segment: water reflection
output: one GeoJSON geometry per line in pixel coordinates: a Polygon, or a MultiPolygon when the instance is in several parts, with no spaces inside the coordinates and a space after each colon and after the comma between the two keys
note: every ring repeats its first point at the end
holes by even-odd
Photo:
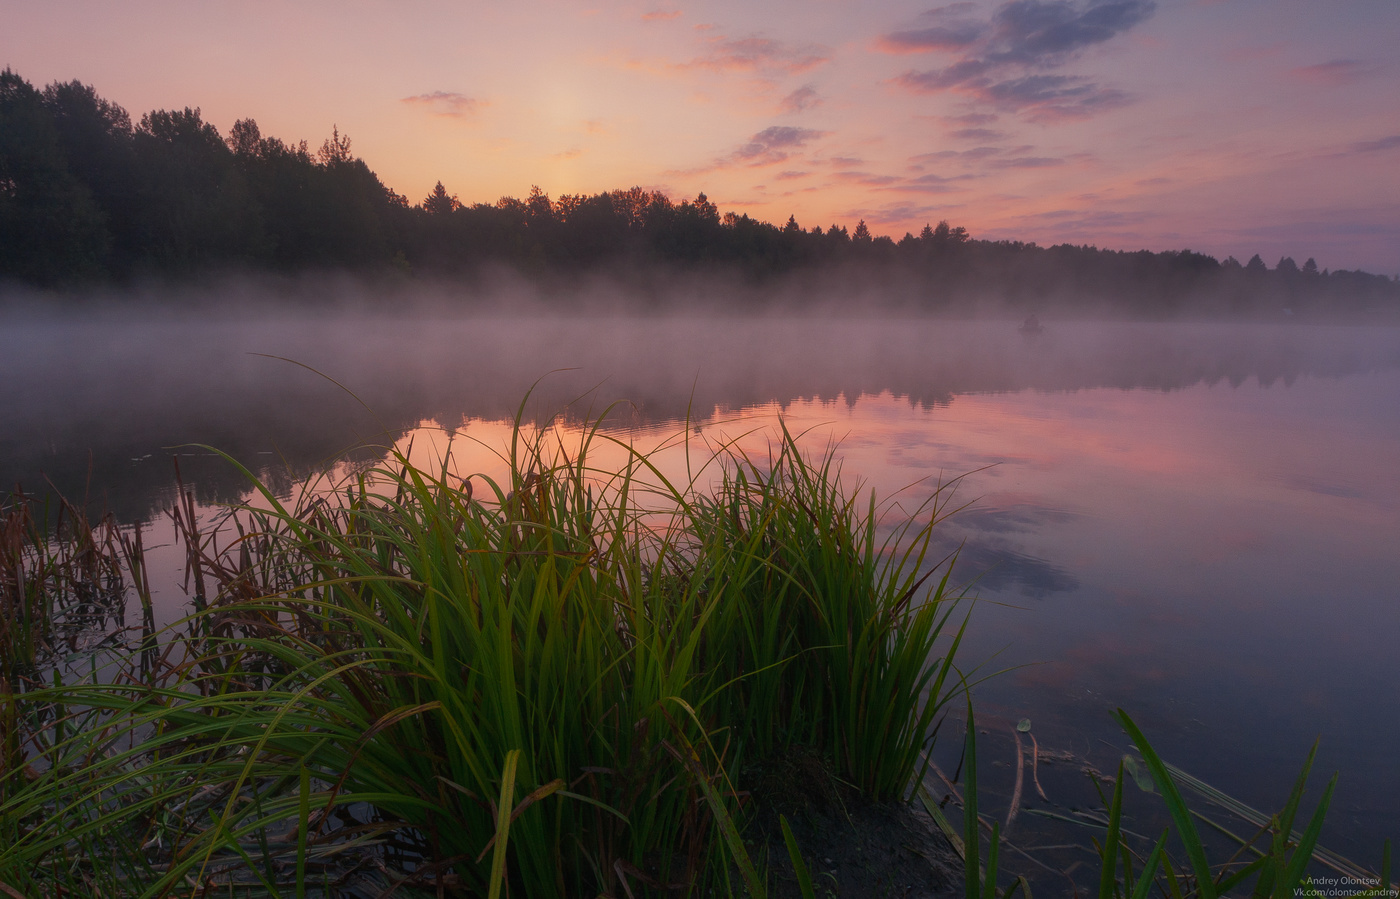
{"type": "Polygon", "coordinates": [[[977,574],[972,586],[979,592],[988,591],[1001,593],[1018,591],[1029,598],[1042,599],[1054,593],[1072,591],[1080,587],[1077,578],[1066,568],[1018,550],[1026,537],[1039,531],[1071,520],[1075,514],[1060,509],[1042,508],[1024,502],[1003,508],[974,507],[961,510],[952,518],[940,539],[942,546],[958,548],[958,562],[962,569],[977,574]]]}
{"type": "MultiPolygon", "coordinates": [[[[429,465],[450,449],[460,472],[496,473],[520,399],[545,372],[523,412],[538,423],[563,410],[565,424],[617,401],[607,433],[651,450],[667,475],[688,482],[704,446],[728,442],[761,457],[778,416],[815,451],[837,440],[846,478],[907,510],[959,475],[942,549],[961,549],[958,575],[982,597],[964,653],[1014,670],[977,688],[987,721],[1032,717],[1045,746],[1111,754],[1125,742],[1107,718],[1112,707],[1128,707],[1169,759],[1259,808],[1276,808],[1313,738],[1323,734],[1319,771],[1344,771],[1324,843],[1372,863],[1383,836],[1394,836],[1400,785],[1389,748],[1400,741],[1400,681],[1393,674],[1400,580],[1400,473],[1400,337],[1394,329],[1055,323],[1028,343],[1012,323],[596,320],[506,321],[9,323],[0,336],[1,467],[7,483],[47,475],[79,495],[89,472],[127,521],[159,510],[174,476],[164,447],[195,442],[216,446],[286,484],[362,439],[396,444],[429,465]],[[352,388],[351,396],[309,369],[249,352],[294,358],[352,388]]],[[[247,485],[222,459],[188,454],[180,465],[205,500],[241,497],[247,485]]],[[[622,464],[626,450],[603,441],[597,463],[622,464]]]]}
{"type": "MultiPolygon", "coordinates": [[[[575,415],[626,400],[624,414],[652,424],[801,399],[844,400],[888,394],[919,410],[938,408],[967,393],[1080,390],[1098,388],[1177,390],[1195,385],[1292,384],[1300,377],[1336,377],[1400,367],[1400,343],[1389,328],[1052,322],[1030,343],[1007,322],[627,319],[346,319],[331,321],[288,318],[274,321],[141,320],[7,320],[0,325],[0,415],[8,424],[0,435],[0,478],[36,485],[40,471],[74,494],[90,482],[109,492],[118,513],[128,520],[148,515],[154,506],[144,499],[171,482],[167,448],[192,443],[212,445],[260,469],[301,473],[360,441],[388,442],[425,419],[453,428],[465,419],[509,419],[533,385],[527,417],[541,420],[576,402],[575,415]]],[[[185,450],[188,467],[206,499],[232,499],[239,485],[199,450],[185,450]]],[[[918,458],[942,451],[936,441],[898,444],[918,458]]]]}

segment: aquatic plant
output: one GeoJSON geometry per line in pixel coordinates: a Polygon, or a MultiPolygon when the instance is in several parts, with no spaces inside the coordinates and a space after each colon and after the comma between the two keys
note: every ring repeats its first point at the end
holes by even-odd
{"type": "Polygon", "coordinates": [[[938,712],[956,691],[946,574],[927,558],[941,491],[890,537],[877,542],[878,507],[846,497],[831,454],[812,462],[785,431],[765,460],[717,447],[718,483],[671,484],[648,456],[630,451],[620,472],[590,467],[591,449],[608,438],[593,421],[572,444],[516,429],[503,481],[418,469],[396,451],[381,465],[284,500],[249,476],[258,508],[243,508],[222,536],[199,530],[188,496],[173,513],[188,555],[195,611],[119,673],[51,684],[5,698],[13,753],[0,775],[0,883],[23,892],[155,896],[216,887],[274,895],[341,888],[367,846],[377,845],[384,885],[537,896],[728,889],[732,869],[754,895],[764,887],[737,834],[746,812],[732,776],[742,762],[797,744],[827,750],[839,774],[879,796],[899,796],[915,779],[938,712]]]}
{"type": "Polygon", "coordinates": [[[111,515],[103,515],[93,524],[84,506],[54,497],[41,499],[16,491],[0,503],[0,678],[13,685],[32,674],[62,647],[74,652],[91,637],[110,642],[109,624],[118,627],[124,618],[127,583],[132,583],[144,604],[149,598],[137,564],[135,579],[127,558],[141,555],[134,541],[140,536],[125,536],[111,515]]]}
{"type": "MultiPolygon", "coordinates": [[[[1112,781],[1111,799],[1096,784],[1105,814],[1102,837],[1093,841],[1100,861],[1095,895],[1100,899],[1145,899],[1154,893],[1172,899],[1214,899],[1248,890],[1252,899],[1288,899],[1329,895],[1308,872],[1322,863],[1346,872],[1345,882],[1357,886],[1347,894],[1381,897],[1396,895],[1391,882],[1391,847],[1388,839],[1382,846],[1380,873],[1376,876],[1320,848],[1318,841],[1338,776],[1329,780],[1302,832],[1295,828],[1317,748],[1314,744],[1281,811],[1264,817],[1164,761],[1129,715],[1119,708],[1114,716],[1135,745],[1147,770],[1146,779],[1160,795],[1171,824],[1143,855],[1125,830],[1124,773],[1131,756],[1123,758],[1112,781]],[[1179,786],[1182,781],[1218,805],[1261,823],[1253,838],[1236,838],[1188,805],[1179,786]],[[1236,849],[1228,858],[1212,860],[1195,820],[1211,824],[1232,838],[1236,849]]],[[[1000,822],[987,822],[979,813],[977,726],[969,701],[963,759],[966,766],[962,792],[963,826],[961,839],[954,838],[941,806],[923,785],[917,791],[924,805],[952,840],[964,861],[966,899],[1006,899],[1019,890],[1027,898],[1031,887],[1024,875],[1008,879],[998,860],[1004,841],[1000,822]],[[986,856],[981,855],[985,832],[986,856]]]]}

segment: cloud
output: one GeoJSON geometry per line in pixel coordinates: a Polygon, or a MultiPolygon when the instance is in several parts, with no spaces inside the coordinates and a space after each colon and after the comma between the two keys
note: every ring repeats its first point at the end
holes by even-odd
{"type": "Polygon", "coordinates": [[[968,113],[962,115],[943,117],[942,121],[950,124],[968,126],[973,126],[989,124],[998,121],[999,116],[991,113],[968,113]]]}
{"type": "Polygon", "coordinates": [[[945,177],[934,174],[926,174],[910,180],[900,185],[896,190],[903,192],[930,194],[942,194],[958,192],[967,189],[956,182],[963,179],[945,177]]]}
{"type": "Polygon", "coordinates": [[[906,71],[893,79],[893,83],[917,93],[956,92],[1000,110],[1017,113],[1033,121],[1047,122],[1086,118],[1124,105],[1132,99],[1123,91],[1101,85],[1084,76],[1048,72],[1074,60],[1088,48],[1110,40],[1152,17],[1156,0],[1011,0],[1000,5],[986,21],[971,20],[971,10],[962,5],[937,11],[946,21],[928,28],[892,32],[882,39],[882,47],[898,45],[907,52],[958,51],[962,54],[942,68],[906,71]]]}
{"type": "Polygon", "coordinates": [[[1314,65],[1290,69],[1288,74],[1298,80],[1326,86],[1342,86],[1354,83],[1370,74],[1370,69],[1359,61],[1350,59],[1338,59],[1314,65]]]}
{"type": "Polygon", "coordinates": [[[1105,229],[1123,228],[1139,225],[1158,217],[1157,214],[1145,211],[1129,211],[1066,209],[1055,209],[1024,216],[1027,221],[1043,221],[1052,223],[1060,234],[1077,236],[1098,233],[1105,229]]]}
{"type": "Polygon", "coordinates": [[[1001,6],[992,18],[993,33],[990,58],[999,62],[1012,61],[1027,65],[1047,66],[1061,64],[1086,47],[1107,41],[1150,18],[1155,10],[1155,0],[1098,0],[1085,6],[1060,0],[1012,0],[1001,6]]]}
{"type": "Polygon", "coordinates": [[[1129,104],[1131,98],[1123,91],[1098,85],[1080,76],[1037,74],[991,84],[980,90],[982,96],[998,106],[1016,109],[1032,121],[1051,121],[1083,118],[1129,104]]]}
{"type": "Polygon", "coordinates": [[[860,185],[878,192],[920,194],[944,194],[964,191],[968,188],[962,183],[982,176],[971,174],[949,176],[930,173],[911,178],[861,170],[836,172],[829,176],[837,183],[860,185]]]}
{"type": "Polygon", "coordinates": [[[1400,135],[1391,135],[1377,140],[1358,142],[1352,145],[1351,152],[1356,153],[1368,153],[1400,148],[1400,135]]]}
{"type": "Polygon", "coordinates": [[[760,74],[800,74],[821,66],[831,59],[829,48],[814,44],[792,45],[773,39],[755,36],[735,39],[721,36],[706,39],[707,53],[679,66],[683,68],[702,68],[720,72],[744,72],[760,74]]]}
{"type": "MultiPolygon", "coordinates": [[[[829,47],[812,43],[791,43],[757,35],[736,38],[720,33],[713,25],[695,25],[696,43],[701,52],[685,60],[650,57],[622,56],[615,59],[616,64],[628,69],[645,71],[655,76],[684,79],[713,75],[746,79],[759,95],[776,97],[778,88],[785,80],[803,75],[828,63],[833,55],[829,47]]],[[[777,104],[779,114],[800,112],[818,105],[821,101],[814,87],[806,85],[793,90],[777,104]]]]}
{"type": "Polygon", "coordinates": [[[982,128],[967,128],[955,130],[950,133],[951,137],[962,140],[976,140],[980,141],[1004,139],[1007,135],[1003,132],[982,128]]]}
{"type": "Polygon", "coordinates": [[[490,102],[474,98],[455,92],[435,91],[400,99],[400,102],[426,109],[431,115],[466,120],[474,117],[479,110],[490,105],[490,102]]]}
{"type": "Polygon", "coordinates": [[[947,210],[959,207],[958,206],[942,204],[938,205],[912,204],[906,202],[890,204],[874,209],[853,210],[847,213],[847,218],[864,218],[868,224],[877,225],[901,224],[925,219],[936,220],[946,217],[947,210]]]}
{"type": "MultiPolygon", "coordinates": [[[[964,151],[950,150],[936,151],[917,155],[909,159],[912,168],[917,171],[921,171],[925,165],[937,162],[961,161],[966,162],[978,162],[987,158],[999,155],[1005,152],[1002,148],[990,146],[981,146],[964,151]]],[[[1024,154],[1029,148],[1018,148],[1010,152],[1024,154]]]]}
{"type": "Polygon", "coordinates": [[[671,21],[680,18],[683,13],[679,10],[658,10],[645,13],[640,17],[646,22],[671,21]]]}
{"type": "Polygon", "coordinates": [[[811,173],[806,171],[785,170],[780,172],[775,176],[775,180],[793,180],[802,178],[807,176],[811,173]]]}
{"type": "Polygon", "coordinates": [[[943,150],[920,154],[909,158],[909,171],[923,172],[927,167],[957,165],[969,172],[964,174],[949,176],[926,174],[914,179],[909,183],[926,186],[943,186],[955,181],[984,177],[988,170],[1048,168],[1063,165],[1081,157],[1073,156],[1066,158],[1034,155],[1035,148],[1032,144],[1012,147],[979,146],[965,151],[943,150]]]}
{"type": "Polygon", "coordinates": [[[827,132],[788,126],[772,126],[756,134],[745,144],[731,154],[731,159],[755,166],[767,165],[786,160],[793,151],[800,149],[811,140],[824,136],[827,132]]]}
{"type": "MultiPolygon", "coordinates": [[[[826,135],[830,132],[787,126],[771,126],[754,135],[745,143],[730,153],[705,166],[689,170],[675,170],[669,174],[692,176],[698,174],[739,167],[756,168],[773,165],[787,160],[811,141],[826,135]]],[[[799,177],[806,172],[785,172],[776,177],[799,177]]]]}
{"type": "Polygon", "coordinates": [[[877,43],[877,48],[887,53],[901,53],[924,52],[931,50],[954,50],[969,47],[983,38],[989,27],[982,23],[971,22],[950,26],[936,26],[927,28],[898,31],[882,36],[877,43]]]}
{"type": "Polygon", "coordinates": [[[1100,85],[1083,76],[1048,74],[1025,75],[1000,81],[983,74],[989,67],[982,61],[970,61],[940,71],[903,73],[894,82],[915,92],[930,93],[954,91],[1004,110],[1018,113],[1030,121],[1045,123],[1083,119],[1127,105],[1133,98],[1121,90],[1100,85]]]}
{"type": "Polygon", "coordinates": [[[864,160],[860,158],[856,157],[834,156],[829,158],[828,162],[833,166],[840,167],[850,167],[864,165],[864,160]]]}
{"type": "Polygon", "coordinates": [[[834,173],[833,177],[847,183],[869,186],[884,186],[900,182],[904,179],[890,175],[880,175],[868,172],[858,171],[843,171],[834,173]]]}
{"type": "Polygon", "coordinates": [[[988,23],[973,20],[969,16],[975,9],[975,4],[968,2],[961,2],[930,10],[922,14],[918,23],[912,27],[891,32],[877,39],[876,48],[883,52],[897,54],[925,52],[932,50],[956,50],[971,46],[983,38],[990,27],[988,23]]]}
{"type": "Polygon", "coordinates": [[[781,102],[779,108],[780,112],[790,114],[802,112],[821,104],[822,102],[815,89],[810,85],[804,85],[787,95],[781,102]]]}
{"type": "Polygon", "coordinates": [[[947,184],[964,178],[967,176],[959,176],[951,177],[930,173],[911,179],[911,183],[920,184],[947,184]]]}
{"type": "Polygon", "coordinates": [[[1338,159],[1353,156],[1371,154],[1400,149],[1400,133],[1371,140],[1357,141],[1338,147],[1327,152],[1318,154],[1318,159],[1338,159]]]}
{"type": "Polygon", "coordinates": [[[1064,164],[1065,160],[1059,158],[1045,157],[1024,157],[1002,158],[989,161],[989,165],[999,168],[1038,168],[1059,166],[1064,164]]]}

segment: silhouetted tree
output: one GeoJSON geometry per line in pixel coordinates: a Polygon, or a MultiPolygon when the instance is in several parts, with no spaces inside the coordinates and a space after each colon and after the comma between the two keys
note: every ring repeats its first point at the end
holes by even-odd
{"type": "Polygon", "coordinates": [[[236,121],[231,128],[226,142],[231,150],[236,156],[248,159],[253,159],[258,157],[262,148],[262,139],[259,127],[253,119],[242,119],[236,121]]]}
{"type": "Polygon", "coordinates": [[[697,196],[693,204],[694,209],[702,221],[714,223],[718,223],[719,215],[717,207],[709,201],[705,193],[701,192],[697,196]]]}
{"type": "Polygon", "coordinates": [[[427,214],[440,216],[449,214],[460,208],[460,203],[455,195],[449,196],[442,182],[438,180],[433,190],[422,202],[421,207],[427,214]]]}
{"type": "Polygon", "coordinates": [[[58,127],[39,92],[7,67],[0,75],[0,275],[45,283],[93,277],[101,273],[109,244],[104,219],[88,188],[68,169],[68,160],[58,127]]]}
{"type": "Polygon", "coordinates": [[[324,141],[318,152],[318,160],[322,166],[329,167],[350,163],[353,158],[350,152],[351,142],[349,137],[340,135],[338,131],[338,126],[333,126],[333,135],[324,141]]]}

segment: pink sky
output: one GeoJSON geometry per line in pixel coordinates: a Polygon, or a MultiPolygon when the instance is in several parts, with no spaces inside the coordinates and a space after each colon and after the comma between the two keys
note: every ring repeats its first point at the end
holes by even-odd
{"type": "Polygon", "coordinates": [[[440,180],[465,202],[489,202],[539,186],[552,196],[642,185],[685,199],[703,190],[721,207],[779,223],[792,214],[805,227],[866,220],[875,232],[898,236],[944,218],[981,238],[1093,244],[1116,249],[1193,249],[1218,256],[1315,257],[1320,267],[1400,273],[1400,8],[1394,0],[1002,0],[956,3],[783,0],[779,2],[497,3],[361,0],[288,2],[1,0],[0,61],[37,85],[78,78],[133,113],[196,105],[221,131],[245,116],[257,119],[263,133],[317,145],[337,126],[386,184],[417,202],[440,180]]]}

